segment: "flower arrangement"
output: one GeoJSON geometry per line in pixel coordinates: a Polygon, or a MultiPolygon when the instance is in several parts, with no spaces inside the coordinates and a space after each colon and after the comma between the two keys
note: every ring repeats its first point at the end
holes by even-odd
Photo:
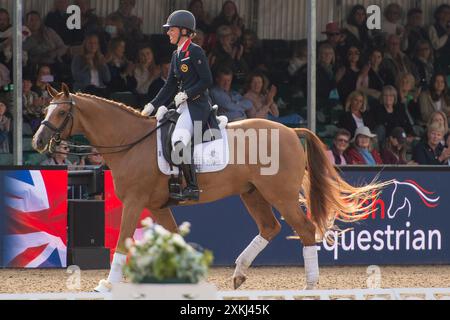
{"type": "Polygon", "coordinates": [[[213,259],[212,253],[207,250],[195,250],[192,245],[185,242],[184,238],[190,231],[190,224],[185,222],[179,228],[180,234],[175,234],[171,233],[159,225],[154,224],[152,220],[149,218],[142,222],[144,229],[143,240],[134,242],[132,239],[128,239],[126,244],[129,251],[129,259],[124,268],[125,275],[134,283],[184,283],[195,284],[206,278],[208,271],[213,259]]]}

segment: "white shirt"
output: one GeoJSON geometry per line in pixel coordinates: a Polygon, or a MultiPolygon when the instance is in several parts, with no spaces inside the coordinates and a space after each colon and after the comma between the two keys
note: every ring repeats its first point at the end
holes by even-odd
{"type": "Polygon", "coordinates": [[[440,101],[433,102],[434,104],[435,110],[437,111],[441,111],[442,109],[442,99],[438,100],[440,101]]]}
{"type": "Polygon", "coordinates": [[[365,126],[364,122],[362,118],[359,118],[353,114],[352,115],[352,116],[356,123],[358,129],[359,128],[365,126]]]}
{"type": "Polygon", "coordinates": [[[99,74],[97,69],[91,69],[91,85],[93,85],[97,87],[100,87],[100,83],[99,74]]]}
{"type": "Polygon", "coordinates": [[[186,40],[178,46],[177,51],[177,52],[178,57],[184,45],[189,39],[186,40]]]}

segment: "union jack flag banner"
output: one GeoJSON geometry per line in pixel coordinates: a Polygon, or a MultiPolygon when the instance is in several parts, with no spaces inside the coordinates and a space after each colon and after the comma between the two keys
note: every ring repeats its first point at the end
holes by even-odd
{"type": "Polygon", "coordinates": [[[63,268],[67,266],[67,197],[68,173],[64,170],[35,170],[20,170],[16,171],[3,171],[2,176],[2,207],[0,218],[3,231],[0,266],[11,268],[63,268]]]}

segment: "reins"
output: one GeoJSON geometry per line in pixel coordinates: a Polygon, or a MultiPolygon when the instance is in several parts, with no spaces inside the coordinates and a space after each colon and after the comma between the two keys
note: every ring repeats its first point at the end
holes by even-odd
{"type": "MultiPolygon", "coordinates": [[[[136,141],[132,143],[124,145],[114,146],[81,145],[79,145],[68,143],[67,144],[69,148],[82,149],[90,149],[94,148],[99,149],[116,149],[121,148],[121,150],[106,152],[87,153],[69,152],[64,152],[54,151],[55,146],[61,143],[61,135],[66,128],[70,120],[72,126],[69,135],[70,137],[73,127],[73,107],[76,105],[72,98],[70,101],[55,102],[51,103],[55,105],[68,104],[71,106],[69,111],[61,126],[57,129],[54,125],[47,121],[43,121],[41,125],[45,126],[54,132],[47,146],[47,149],[50,154],[59,154],[77,156],[87,156],[100,154],[103,155],[119,154],[130,150],[153,135],[153,134],[167,123],[171,119],[169,118],[165,119],[157,126],[144,136],[136,141]]],[[[168,107],[169,109],[175,105],[173,101],[168,107]]]]}

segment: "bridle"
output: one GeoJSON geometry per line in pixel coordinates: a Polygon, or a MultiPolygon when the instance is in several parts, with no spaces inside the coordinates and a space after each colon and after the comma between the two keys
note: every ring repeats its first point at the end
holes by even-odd
{"type": "MultiPolygon", "coordinates": [[[[72,97],[69,101],[52,102],[50,105],[58,105],[69,104],[70,108],[62,124],[58,128],[48,121],[44,120],[41,124],[51,130],[53,133],[48,144],[47,143],[46,150],[51,154],[59,154],[79,156],[97,155],[99,153],[103,155],[123,153],[130,150],[154,134],[158,130],[171,120],[170,118],[164,119],[160,122],[160,124],[153,129],[147,134],[145,136],[134,142],[129,144],[117,146],[105,146],[87,145],[81,146],[68,143],[69,147],[81,149],[90,149],[94,148],[99,149],[121,149],[117,151],[102,152],[90,153],[80,153],[60,152],[54,151],[56,146],[62,142],[61,136],[68,126],[69,122],[71,122],[71,126],[68,137],[71,137],[74,123],[73,110],[76,105],[72,97]]],[[[169,109],[174,105],[173,101],[168,107],[169,109]]]]}
{"type": "Polygon", "coordinates": [[[57,128],[53,124],[46,120],[42,121],[41,125],[45,126],[53,132],[53,134],[51,137],[46,149],[52,154],[55,146],[60,144],[62,140],[61,139],[61,135],[65,130],[71,121],[71,128],[69,134],[70,138],[74,123],[73,118],[73,110],[75,103],[72,98],[70,101],[53,102],[49,105],[58,105],[69,104],[70,108],[61,126],[57,128]]]}

